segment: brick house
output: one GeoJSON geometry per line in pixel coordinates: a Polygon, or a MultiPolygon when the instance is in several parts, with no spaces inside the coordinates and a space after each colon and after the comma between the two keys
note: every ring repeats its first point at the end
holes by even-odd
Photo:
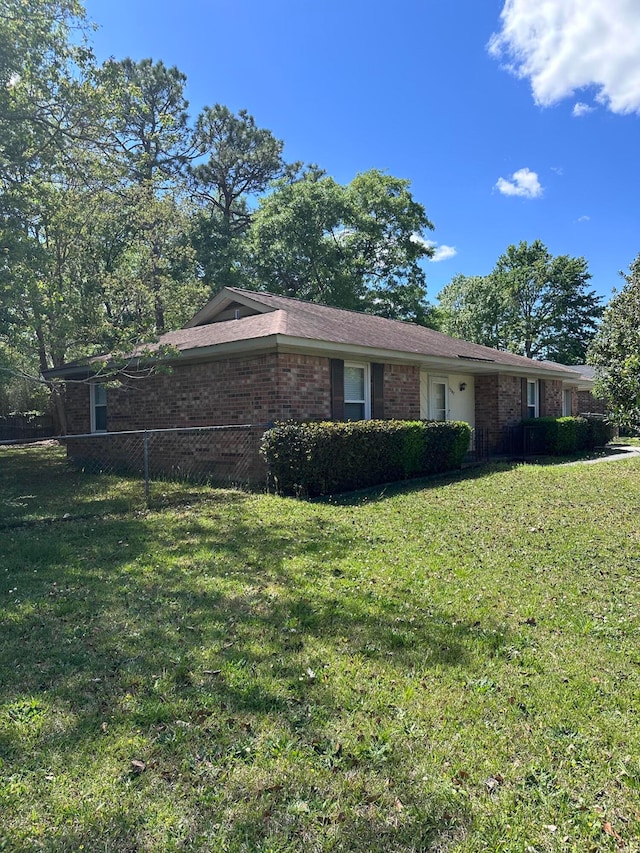
{"type": "Polygon", "coordinates": [[[171,372],[150,375],[116,388],[107,388],[91,378],[90,365],[71,364],[47,372],[47,378],[90,381],[66,383],[67,433],[75,434],[239,424],[264,425],[274,421],[379,418],[462,420],[486,434],[491,452],[500,450],[505,430],[527,417],[578,413],[578,390],[585,382],[577,371],[554,363],[537,361],[453,338],[421,326],[264,293],[225,287],[180,330],[163,335],[158,343],[173,346],[180,354],[171,360],[171,372]]]}

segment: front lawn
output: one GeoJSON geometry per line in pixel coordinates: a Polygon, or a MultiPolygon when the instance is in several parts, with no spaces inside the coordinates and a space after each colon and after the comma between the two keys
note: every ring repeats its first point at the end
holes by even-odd
{"type": "Polygon", "coordinates": [[[55,446],[36,449],[0,448],[0,816],[0,851],[90,851],[386,851],[640,851],[640,459],[574,466],[487,467],[424,485],[370,493],[347,502],[312,504],[240,492],[197,489],[159,510],[132,509],[138,482],[87,477],[69,471],[55,446]]]}

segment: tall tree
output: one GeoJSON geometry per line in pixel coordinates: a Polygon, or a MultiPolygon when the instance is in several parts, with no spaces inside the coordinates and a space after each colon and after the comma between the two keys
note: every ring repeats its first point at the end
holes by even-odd
{"type": "Polygon", "coordinates": [[[213,290],[240,283],[243,253],[243,240],[252,216],[250,200],[263,193],[272,181],[284,175],[288,168],[282,158],[283,144],[268,130],[257,127],[255,119],[243,109],[234,115],[226,106],[217,104],[212,107],[205,107],[195,123],[194,142],[197,158],[207,158],[191,168],[192,188],[201,205],[201,210],[193,224],[193,241],[203,276],[213,290]]]}
{"type": "Polygon", "coordinates": [[[138,245],[136,277],[130,286],[142,289],[138,301],[140,305],[150,302],[153,314],[152,331],[161,335],[167,328],[167,290],[166,257],[175,241],[175,231],[167,220],[168,212],[179,209],[186,185],[186,167],[193,152],[192,136],[188,124],[188,103],[184,95],[185,75],[176,68],[146,59],[139,62],[126,59],[118,62],[111,60],[102,69],[100,78],[112,105],[111,136],[120,155],[116,162],[120,170],[120,188],[123,205],[127,208],[132,225],[132,241],[138,245]]]}
{"type": "Polygon", "coordinates": [[[429,307],[426,301],[425,276],[419,262],[433,253],[423,236],[425,230],[433,227],[423,207],[412,198],[408,182],[374,170],[359,175],[347,186],[340,185],[316,167],[310,167],[296,180],[280,179],[272,193],[263,199],[253,221],[249,238],[252,270],[256,286],[275,292],[336,306],[370,311],[384,316],[426,322],[429,316],[429,307]]]}
{"type": "Polygon", "coordinates": [[[606,308],[599,330],[589,348],[588,361],[597,368],[594,394],[606,400],[616,421],[622,425],[636,429],[640,429],[640,253],[630,266],[629,273],[621,273],[625,281],[622,290],[616,293],[606,308]]]}
{"type": "Polygon", "coordinates": [[[553,257],[541,241],[537,240],[530,244],[524,241],[517,245],[510,245],[499,258],[492,273],[485,277],[458,277],[439,294],[443,311],[443,331],[460,335],[479,343],[515,352],[531,358],[546,359],[568,364],[584,363],[588,344],[594,335],[603,310],[600,297],[586,287],[591,277],[584,258],[574,258],[565,255],[553,257]]]}

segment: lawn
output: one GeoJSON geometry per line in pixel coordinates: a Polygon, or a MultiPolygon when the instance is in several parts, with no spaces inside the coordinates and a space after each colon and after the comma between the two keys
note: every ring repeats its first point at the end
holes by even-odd
{"type": "Polygon", "coordinates": [[[73,473],[56,446],[0,449],[0,851],[271,851],[490,851],[639,851],[640,830],[640,459],[588,465],[488,467],[413,487],[386,489],[342,501],[309,503],[241,492],[170,488],[161,507],[143,508],[138,483],[73,473]]]}

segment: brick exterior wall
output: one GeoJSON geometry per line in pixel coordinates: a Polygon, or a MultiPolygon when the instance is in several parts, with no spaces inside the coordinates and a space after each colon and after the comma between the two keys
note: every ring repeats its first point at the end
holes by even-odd
{"type": "Polygon", "coordinates": [[[409,365],[384,364],[384,388],[383,392],[384,404],[384,417],[391,419],[420,419],[420,367],[409,365]]]}
{"type": "Polygon", "coordinates": [[[500,452],[504,449],[505,429],[515,425],[522,420],[522,381],[521,377],[497,374],[477,376],[475,380],[475,404],[476,408],[475,423],[476,429],[485,431],[488,436],[488,445],[490,453],[500,452]]]}
{"type": "Polygon", "coordinates": [[[561,417],[563,413],[563,384],[561,380],[544,380],[544,389],[540,403],[540,411],[544,416],[551,417],[561,417]]]}
{"type": "Polygon", "coordinates": [[[576,414],[585,413],[593,413],[606,414],[607,412],[605,401],[594,397],[590,391],[577,391],[577,399],[576,403],[577,409],[576,414]]]}
{"type": "MultiPolygon", "coordinates": [[[[493,453],[505,451],[505,430],[518,424],[522,419],[523,404],[522,397],[522,377],[495,374],[476,376],[475,384],[476,428],[488,431],[489,451],[493,453]]],[[[547,416],[558,417],[562,415],[563,393],[563,385],[561,380],[546,380],[541,388],[540,411],[547,416]]]]}
{"type": "MultiPolygon", "coordinates": [[[[322,420],[331,418],[331,390],[330,361],[328,357],[273,352],[268,354],[223,359],[199,363],[177,362],[170,374],[158,374],[129,382],[127,387],[107,389],[107,427],[109,432],[243,424],[264,425],[276,420],[322,420]]],[[[522,417],[522,378],[517,376],[494,374],[475,376],[475,426],[488,434],[489,452],[498,452],[504,449],[505,429],[518,424],[522,417]]],[[[414,365],[384,364],[384,414],[386,418],[415,419],[420,418],[420,368],[414,365]]],[[[69,383],[66,390],[66,412],[68,434],[90,433],[90,391],[87,383],[69,383]]],[[[545,380],[540,410],[551,416],[562,415],[563,389],[561,380],[545,380]]],[[[584,397],[574,389],[572,413],[582,409],[584,397]]]]}
{"type": "MultiPolygon", "coordinates": [[[[285,419],[308,420],[326,419],[330,417],[330,394],[329,359],[304,355],[274,353],[261,356],[222,360],[196,364],[178,362],[170,374],[157,374],[129,382],[121,387],[107,389],[107,427],[110,432],[127,430],[156,429],[229,424],[262,424],[285,419]]],[[[83,383],[69,383],[66,393],[67,431],[76,434],[90,432],[90,393],[88,385],[83,383]]]]}

